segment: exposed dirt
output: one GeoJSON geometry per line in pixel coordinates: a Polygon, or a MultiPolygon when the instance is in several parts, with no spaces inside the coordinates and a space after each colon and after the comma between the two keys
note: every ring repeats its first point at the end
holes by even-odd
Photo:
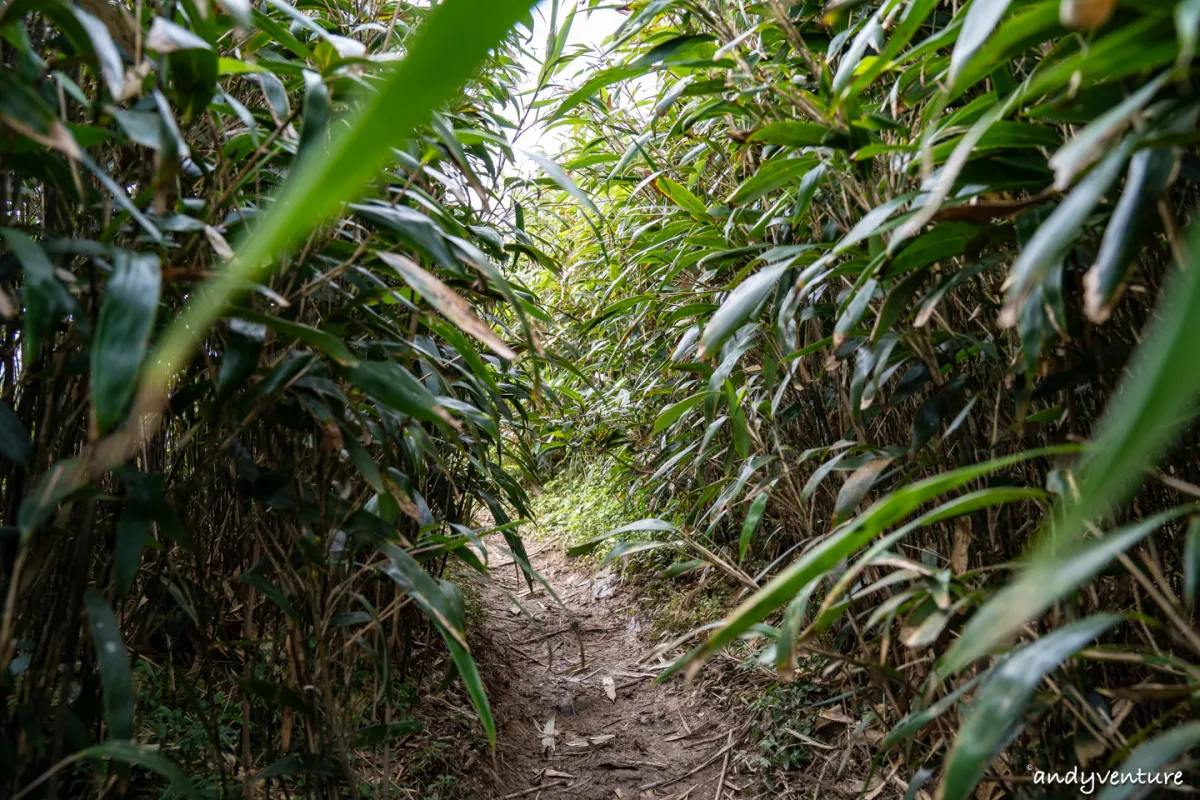
{"type": "Polygon", "coordinates": [[[562,603],[536,582],[532,594],[513,565],[492,571],[492,582],[479,581],[476,594],[489,623],[478,628],[470,646],[480,664],[497,721],[498,743],[495,765],[476,772],[473,798],[574,798],[585,800],[620,798],[732,798],[738,796],[725,771],[741,725],[679,680],[656,686],[654,680],[670,662],[661,660],[643,663],[653,647],[639,635],[641,625],[650,625],[632,592],[623,589],[615,572],[603,570],[593,576],[570,561],[553,544],[535,542],[529,561],[562,603]]]}

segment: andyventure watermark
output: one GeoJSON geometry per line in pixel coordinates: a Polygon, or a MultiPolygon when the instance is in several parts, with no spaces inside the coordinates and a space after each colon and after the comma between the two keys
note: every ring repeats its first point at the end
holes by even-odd
{"type": "Polygon", "coordinates": [[[1059,784],[1076,786],[1083,795],[1092,795],[1098,787],[1128,784],[1141,785],[1183,786],[1183,772],[1149,772],[1139,769],[1135,772],[1127,772],[1116,770],[1105,772],[1088,772],[1075,767],[1064,773],[1053,773],[1035,769],[1031,763],[1028,768],[1033,774],[1034,783],[1040,785],[1059,784]]]}

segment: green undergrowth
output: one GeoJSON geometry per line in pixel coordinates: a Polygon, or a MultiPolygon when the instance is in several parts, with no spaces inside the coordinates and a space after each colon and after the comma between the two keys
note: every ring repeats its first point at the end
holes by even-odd
{"type": "MultiPolygon", "coordinates": [[[[535,497],[532,506],[536,523],[535,533],[540,538],[547,539],[567,548],[583,543],[604,533],[640,518],[640,504],[634,499],[627,498],[613,475],[599,463],[572,467],[543,485],[541,493],[535,497]]],[[[608,550],[602,549],[586,557],[598,564],[608,550]]]]}
{"type": "MultiPolygon", "coordinates": [[[[643,607],[651,610],[649,622],[652,636],[675,636],[722,617],[727,611],[737,587],[714,571],[691,567],[692,556],[672,546],[634,553],[606,562],[613,548],[623,543],[654,541],[661,536],[642,530],[618,535],[587,553],[575,557],[580,568],[595,571],[609,566],[620,571],[623,577],[645,601],[643,607]]],[[[534,536],[548,540],[567,550],[643,518],[654,516],[639,495],[630,493],[619,474],[601,462],[572,468],[545,484],[533,504],[536,522],[534,536]]]]}

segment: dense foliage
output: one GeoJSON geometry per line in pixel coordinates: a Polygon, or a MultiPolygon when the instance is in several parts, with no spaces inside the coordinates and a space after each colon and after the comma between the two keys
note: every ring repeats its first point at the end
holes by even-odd
{"type": "Polygon", "coordinates": [[[1100,0],[819,2],[656,0],[634,4],[605,54],[565,51],[547,70],[565,74],[594,57],[545,108],[569,142],[532,205],[537,234],[563,266],[536,282],[546,306],[561,312],[554,347],[572,369],[554,374],[560,413],[547,412],[539,454],[547,463],[578,452],[611,456],[658,516],[620,531],[615,555],[664,548],[678,552],[675,568],[716,570],[742,589],[743,602],[679,664],[691,673],[724,646],[802,680],[812,653],[832,659],[858,710],[859,734],[885,732],[875,762],[913,788],[937,774],[943,798],[967,798],[986,775],[1031,779],[1030,770],[1172,762],[1200,738],[1193,722],[1200,639],[1193,617],[1200,527],[1187,525],[1197,497],[1194,342],[1200,331],[1200,239],[1184,230],[1195,199],[1199,3],[1100,0]],[[571,214],[561,211],[562,191],[578,201],[571,214]]]}
{"type": "Polygon", "coordinates": [[[1200,226],[1194,226],[1200,3],[1195,0],[636,0],[601,53],[570,45],[572,27],[604,3],[548,2],[549,34],[528,97],[517,93],[530,0],[68,2],[16,0],[0,8],[0,693],[0,794],[6,797],[388,795],[423,782],[396,744],[417,731],[412,698],[439,686],[462,686],[493,745],[494,719],[467,639],[461,577],[502,553],[533,581],[516,528],[529,513],[528,487],[566,464],[589,476],[568,515],[573,539],[618,513],[600,488],[616,475],[652,517],[573,548],[578,554],[616,540],[615,555],[652,551],[673,581],[715,574],[739,591],[739,606],[691,635],[677,671],[693,674],[720,649],[787,680],[837,681],[882,783],[955,799],[1023,789],[1033,769],[1165,770],[1199,743],[1200,641],[1194,606],[1200,579],[1195,346],[1200,334],[1200,226]],[[537,178],[514,166],[511,134],[532,123],[565,135],[562,153],[534,154],[537,178]]]}
{"type": "Polygon", "coordinates": [[[492,191],[512,153],[506,139],[519,69],[512,28],[530,2],[305,3],[185,0],[170,4],[17,2],[0,9],[0,117],[2,133],[0,304],[0,478],[3,488],[0,796],[9,797],[156,796],[170,784],[176,793],[225,797],[256,791],[355,796],[415,780],[394,745],[421,727],[408,718],[410,701],[450,672],[461,677],[489,739],[496,737],[486,695],[465,641],[463,596],[446,571],[449,558],[482,571],[489,552],[524,554],[512,520],[525,515],[527,404],[537,381],[534,298],[500,272],[512,234],[492,191]],[[449,652],[440,667],[423,652],[449,652]],[[346,199],[334,223],[319,224],[346,199]]]}

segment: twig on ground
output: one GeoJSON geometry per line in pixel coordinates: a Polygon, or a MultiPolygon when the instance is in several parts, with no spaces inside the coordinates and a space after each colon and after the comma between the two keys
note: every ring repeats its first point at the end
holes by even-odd
{"type": "Polygon", "coordinates": [[[718,783],[714,797],[714,800],[721,800],[723,793],[733,745],[733,730],[728,731],[728,742],[726,747],[724,760],[718,783]]]}
{"type": "Polygon", "coordinates": [[[505,795],[501,800],[513,800],[533,794],[551,788],[557,788],[566,785],[562,782],[558,781],[554,783],[538,786],[505,795]]]}
{"type": "Polygon", "coordinates": [[[675,777],[653,782],[639,787],[640,791],[656,788],[672,784],[691,776],[699,772],[714,763],[733,747],[732,736],[732,731],[730,731],[731,741],[715,753],[708,759],[684,774],[675,777]]]}

